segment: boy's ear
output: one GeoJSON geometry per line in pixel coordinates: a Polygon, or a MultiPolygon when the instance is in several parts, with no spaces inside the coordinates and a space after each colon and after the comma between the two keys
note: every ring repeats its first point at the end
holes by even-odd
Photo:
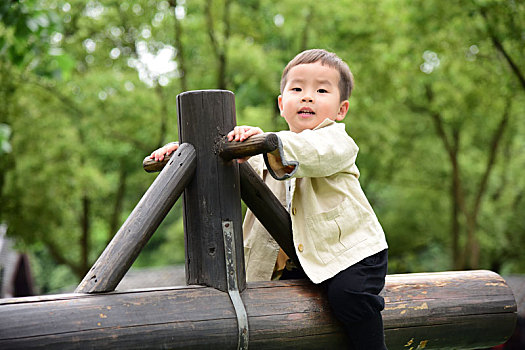
{"type": "Polygon", "coordinates": [[[342,101],[339,107],[339,110],[336,119],[338,121],[342,121],[345,117],[349,109],[349,101],[347,100],[343,101],[342,101]]]}
{"type": "Polygon", "coordinates": [[[278,98],[278,105],[280,112],[280,113],[282,117],[283,110],[282,95],[279,95],[278,98]]]}

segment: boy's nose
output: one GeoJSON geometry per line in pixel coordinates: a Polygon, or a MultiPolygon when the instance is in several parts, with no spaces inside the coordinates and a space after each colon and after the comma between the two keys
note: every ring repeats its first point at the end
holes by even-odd
{"type": "Polygon", "coordinates": [[[306,95],[302,97],[302,102],[313,102],[313,98],[312,98],[308,95],[306,95]]]}

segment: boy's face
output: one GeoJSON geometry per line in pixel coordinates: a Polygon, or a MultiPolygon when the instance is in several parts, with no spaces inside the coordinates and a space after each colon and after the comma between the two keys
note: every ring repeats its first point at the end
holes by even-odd
{"type": "Polygon", "coordinates": [[[349,104],[348,100],[340,102],[340,94],[338,86],[340,76],[337,70],[328,66],[323,65],[319,61],[314,63],[297,65],[290,69],[287,76],[287,81],[282,93],[278,98],[278,102],[281,115],[287,122],[291,131],[298,133],[307,129],[313,129],[318,126],[321,122],[327,118],[339,121],[343,120],[347,113],[349,104]]]}

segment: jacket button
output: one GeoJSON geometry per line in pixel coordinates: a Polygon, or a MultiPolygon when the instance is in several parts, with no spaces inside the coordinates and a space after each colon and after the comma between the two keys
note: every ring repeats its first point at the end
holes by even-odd
{"type": "Polygon", "coordinates": [[[294,206],[292,209],[292,215],[295,215],[297,210],[296,209],[294,206]]]}
{"type": "Polygon", "coordinates": [[[299,252],[303,252],[304,248],[305,247],[301,244],[299,244],[298,247],[299,252]]]}

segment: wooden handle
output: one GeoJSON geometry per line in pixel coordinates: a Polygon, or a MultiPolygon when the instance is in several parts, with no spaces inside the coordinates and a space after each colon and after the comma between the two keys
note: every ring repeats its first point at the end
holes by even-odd
{"type": "Polygon", "coordinates": [[[259,154],[272,152],[278,148],[278,136],[273,133],[263,133],[265,134],[254,135],[242,142],[236,141],[227,141],[225,138],[219,145],[219,155],[225,160],[229,160],[237,158],[242,158],[259,154]]]}
{"type": "Polygon", "coordinates": [[[154,161],[156,160],[150,158],[150,156],[145,157],[143,161],[143,167],[146,172],[160,172],[165,166],[169,161],[171,159],[171,155],[166,155],[162,161],[154,161]]]}
{"type": "MultiPolygon", "coordinates": [[[[228,141],[224,139],[218,144],[219,154],[224,160],[230,160],[238,158],[242,158],[259,154],[272,152],[278,148],[278,136],[273,133],[263,133],[265,134],[255,135],[242,142],[236,141],[228,141]]],[[[143,159],[143,167],[146,172],[157,172],[161,171],[171,158],[171,155],[166,155],[162,161],[156,161],[148,156],[143,159]]]]}

